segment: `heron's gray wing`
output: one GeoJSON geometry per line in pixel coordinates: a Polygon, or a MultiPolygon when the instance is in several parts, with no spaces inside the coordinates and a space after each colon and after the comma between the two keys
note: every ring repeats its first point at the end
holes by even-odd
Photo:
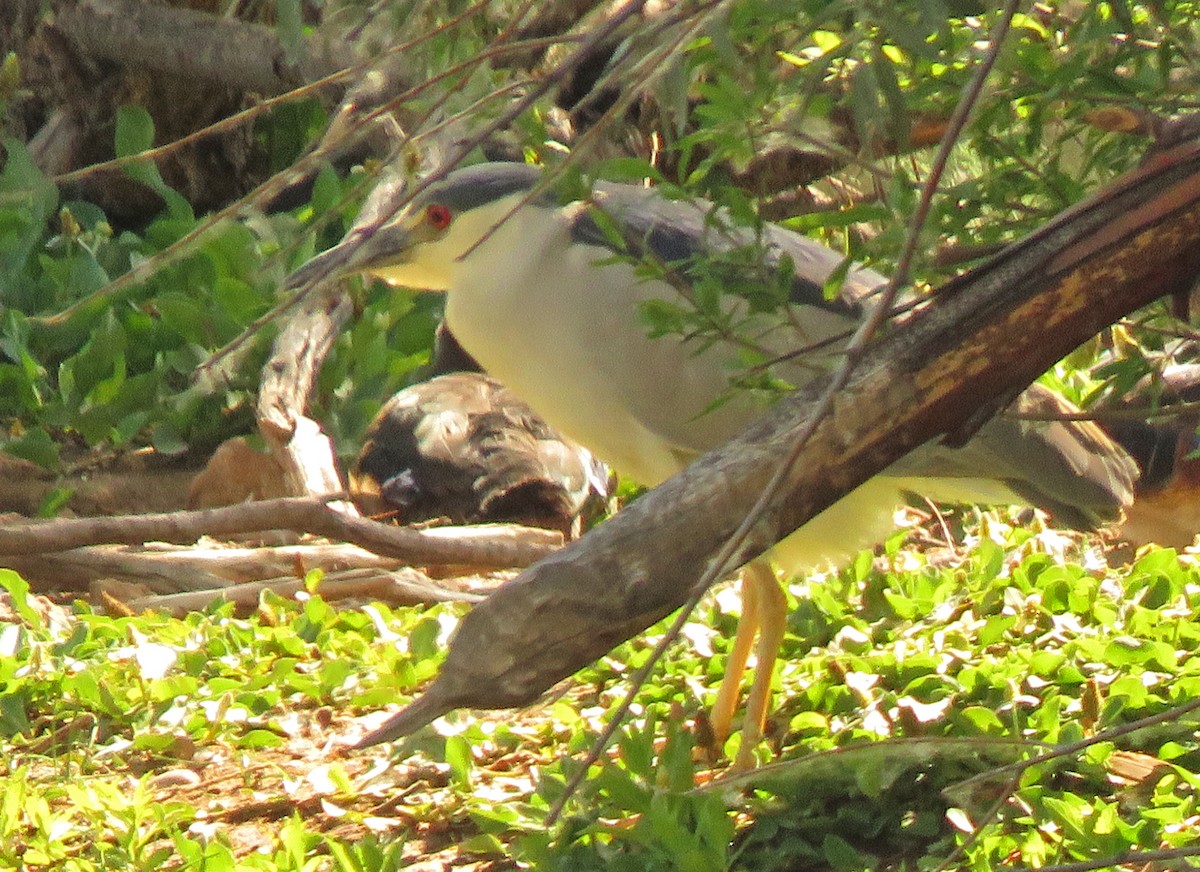
{"type": "MultiPolygon", "coordinates": [[[[824,286],[830,275],[841,265],[843,257],[820,243],[774,225],[764,224],[759,234],[752,229],[733,225],[729,217],[706,200],[670,200],[655,190],[627,184],[599,182],[593,187],[592,208],[580,211],[571,227],[574,240],[612,248],[611,229],[617,230],[630,255],[651,257],[668,264],[694,261],[699,255],[727,253],[737,249],[757,247],[761,249],[761,268],[776,270],[785,256],[791,259],[794,275],[790,295],[793,304],[813,306],[851,318],[859,317],[861,299],[887,280],[878,273],[864,268],[850,268],[837,298],[825,299],[824,286]],[[607,216],[608,232],[591,209],[599,209],[607,216]]],[[[719,268],[732,269],[734,265],[725,260],[719,268]]],[[[748,273],[752,266],[748,262],[743,269],[748,273]]]]}
{"type": "MultiPolygon", "coordinates": [[[[889,469],[887,474],[920,481],[924,494],[936,498],[991,503],[1008,501],[1005,495],[1050,511],[1063,523],[1085,529],[1116,518],[1130,502],[1137,469],[1127,455],[1094,425],[1087,422],[1033,422],[1000,417],[989,422],[962,448],[950,448],[934,443],[921,447],[889,469]],[[977,495],[972,490],[977,484],[983,488],[977,495]]],[[[724,227],[711,219],[713,207],[703,201],[671,201],[648,189],[600,182],[594,189],[595,204],[611,219],[609,230],[618,229],[633,255],[646,254],[670,263],[757,242],[752,231],[724,227]]],[[[796,269],[792,301],[850,318],[859,313],[858,300],[886,281],[880,274],[864,269],[850,269],[838,299],[826,300],[822,292],[826,279],[841,263],[841,257],[819,243],[783,229],[767,225],[761,233],[769,266],[777,266],[786,253],[796,269]]],[[[1035,384],[1018,398],[1017,408],[1062,411],[1070,404],[1052,392],[1035,384]]],[[[598,245],[613,245],[590,209],[581,213],[572,228],[576,239],[598,245]]]]}
{"type": "MultiPolygon", "coordinates": [[[[1138,471],[1135,462],[1094,423],[1086,421],[1033,421],[1000,415],[987,422],[964,446],[952,448],[930,442],[892,465],[886,474],[918,478],[930,483],[921,495],[945,499],[938,487],[954,488],[955,480],[984,480],[1002,483],[1021,501],[1049,511],[1062,524],[1084,530],[1119,519],[1122,510],[1132,502],[1138,471]]],[[[1078,412],[1072,404],[1046,387],[1036,383],[1016,398],[1015,411],[1048,415],[1078,412]]],[[[983,494],[973,496],[969,489],[949,492],[953,500],[986,503],[998,501],[983,494]]]]}

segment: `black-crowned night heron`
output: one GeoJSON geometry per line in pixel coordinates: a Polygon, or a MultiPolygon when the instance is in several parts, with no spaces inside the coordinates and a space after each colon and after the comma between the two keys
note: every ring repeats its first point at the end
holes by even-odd
{"type": "Polygon", "coordinates": [[[454,523],[517,523],[559,530],[569,539],[579,534],[584,516],[597,516],[605,507],[609,491],[609,471],[586,448],[560,435],[518,397],[494,379],[477,372],[453,372],[438,375],[400,391],[388,400],[369,427],[365,443],[349,474],[349,490],[359,510],[369,515],[388,515],[405,524],[445,518],[454,523]]]}
{"type": "MultiPolygon", "coordinates": [[[[668,200],[652,189],[597,181],[588,200],[561,205],[550,195],[528,196],[543,177],[537,169],[517,164],[484,164],[454,171],[393,216],[396,187],[384,181],[345,240],[304,267],[293,282],[314,275],[366,273],[399,285],[448,293],[444,314],[454,335],[481,365],[565,433],[588,447],[617,470],[651,487],[681,470],[697,455],[726,441],[760,413],[765,401],[760,392],[730,392],[730,376],[750,362],[802,350],[773,367],[773,374],[797,386],[840,363],[844,345],[882,276],[864,269],[849,269],[836,298],[826,299],[824,286],[843,258],[818,243],[776,227],[764,226],[759,234],[728,227],[710,204],[668,200]],[[654,299],[688,307],[718,279],[744,290],[778,275],[790,258],[790,303],[783,318],[754,311],[753,294],[723,297],[712,319],[716,332],[651,338],[642,312],[654,299]],[[728,254],[749,244],[757,250],[753,261],[728,254]],[[642,257],[667,267],[662,275],[638,266],[642,257]],[[709,272],[695,261],[724,252],[709,272]],[[707,286],[693,284],[706,274],[707,286]]],[[[1092,424],[1066,422],[1043,425],[997,417],[959,450],[929,443],[864,484],[773,548],[769,558],[786,573],[844,559],[883,538],[892,527],[894,511],[911,491],[937,500],[997,504],[1031,504],[1048,509],[1066,524],[1089,527],[1116,517],[1129,500],[1135,471],[1126,455],[1092,424]]],[[[743,569],[743,615],[711,719],[719,740],[729,734],[741,678],[756,633],[756,675],[750,694],[738,763],[747,765],[762,733],[775,657],[785,628],[785,596],[768,559],[759,558],[743,569]]],[[[1042,390],[1037,403],[1058,402],[1054,395],[1042,390]]]]}

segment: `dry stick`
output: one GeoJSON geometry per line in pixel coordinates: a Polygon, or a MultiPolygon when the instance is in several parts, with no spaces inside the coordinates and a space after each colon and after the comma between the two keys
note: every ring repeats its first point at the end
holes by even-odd
{"type": "MultiPolygon", "coordinates": [[[[218,591],[267,579],[294,578],[303,573],[319,569],[328,580],[350,572],[368,572],[380,575],[408,568],[407,560],[383,556],[352,544],[337,542],[287,545],[229,546],[148,544],[144,547],[103,545],[81,547],[61,552],[3,556],[3,564],[28,579],[34,592],[64,589],[82,590],[97,582],[137,586],[156,596],[218,591]]],[[[544,534],[531,528],[507,527],[515,540],[539,545],[544,534]]],[[[454,588],[462,583],[461,571],[470,569],[463,565],[438,567],[437,576],[444,577],[449,573],[458,576],[454,588]]],[[[493,586],[487,569],[479,568],[478,585],[470,584],[469,591],[484,590],[493,586]]],[[[440,528],[461,529],[471,538],[478,534],[469,528],[440,528]]]]}
{"type": "MultiPolygon", "coordinates": [[[[483,599],[482,595],[443,587],[425,574],[411,568],[402,568],[392,571],[367,570],[359,569],[326,574],[313,591],[327,601],[352,597],[367,597],[398,606],[418,605],[439,602],[477,602],[483,599]]],[[[282,597],[291,597],[307,589],[306,581],[293,576],[238,584],[223,588],[139,597],[122,603],[132,611],[158,610],[180,615],[206,608],[215,601],[226,601],[242,607],[254,607],[264,591],[269,591],[282,597]]]]}
{"type": "Polygon", "coordinates": [[[328,574],[336,571],[365,570],[384,572],[407,565],[397,558],[385,557],[349,543],[336,542],[327,544],[307,543],[276,545],[223,545],[219,548],[166,545],[158,545],[135,551],[123,549],[118,553],[135,555],[167,570],[199,567],[222,579],[222,586],[252,582],[268,577],[285,575],[301,565],[307,570],[320,569],[328,574]]]}
{"type": "Polygon", "coordinates": [[[300,571],[320,570],[328,574],[356,570],[385,572],[405,566],[405,560],[380,556],[360,547],[346,543],[240,546],[183,545],[179,546],[158,543],[147,547],[102,545],[76,548],[65,552],[4,556],[4,565],[17,571],[28,580],[36,592],[52,589],[86,589],[95,582],[112,580],[120,584],[135,584],[158,595],[219,589],[263,579],[294,575],[300,571]]]}
{"type": "Polygon", "coordinates": [[[876,306],[856,331],[846,350],[846,358],[815,405],[814,412],[798,432],[791,448],[766,487],[738,527],[714,558],[710,567],[699,579],[675,620],[651,653],[647,661],[630,679],[631,688],[610,718],[609,723],[591,748],[584,762],[571,778],[547,815],[547,826],[556,822],[566,803],[582,783],[590,766],[598,761],[631,707],[638,691],[665,653],[667,647],[675,641],[703,596],[715,581],[734,569],[730,562],[776,499],[796,462],[819,425],[831,413],[835,397],[846,386],[865,346],[890,314],[891,307],[910,266],[935,192],[952,149],[995,61],[1019,0],[1010,0],[990,38],[990,44],[949,123],[907,234],[906,241],[894,273],[876,306]]]}
{"type": "MultiPolygon", "coordinates": [[[[171,565],[161,560],[162,554],[147,550],[132,550],[122,547],[98,546],[77,548],[62,552],[25,555],[10,555],[3,557],[3,566],[15,571],[28,581],[33,592],[40,593],[62,590],[88,590],[94,583],[101,582],[114,591],[128,585],[157,594],[177,593],[183,591],[220,589],[236,581],[210,567],[194,562],[171,565]]],[[[297,565],[293,562],[284,566],[275,565],[258,577],[270,577],[291,571],[297,565]]]]}
{"type": "Polygon", "coordinates": [[[294,62],[287,58],[275,29],[268,25],[237,20],[196,10],[148,4],[139,0],[104,0],[104,2],[55,3],[53,27],[85,57],[156,71],[261,94],[276,94],[289,90],[297,81],[307,81],[352,62],[352,46],[339,39],[318,35],[305,37],[299,58],[294,62]]]}
{"type": "Polygon", "coordinates": [[[1150,405],[1092,409],[1087,411],[1052,413],[1005,411],[1004,415],[1013,419],[1044,422],[1065,421],[1152,420],[1189,416],[1200,411],[1200,401],[1182,401],[1154,406],[1150,405]]]}
{"type": "Polygon", "coordinates": [[[346,516],[317,499],[292,497],[215,509],[105,518],[69,519],[0,527],[0,555],[22,555],[62,551],[95,544],[142,544],[152,541],[190,543],[203,536],[225,536],[283,528],[348,541],[382,555],[397,557],[419,564],[466,564],[497,567],[527,565],[557,550],[562,545],[562,535],[552,530],[516,535],[513,527],[503,525],[462,528],[436,528],[418,531],[346,516]]]}
{"type": "MultiPolygon", "coordinates": [[[[285,492],[293,496],[317,495],[341,488],[341,478],[331,442],[316,422],[306,416],[307,401],[326,355],[351,315],[351,301],[335,284],[329,284],[305,299],[305,305],[284,324],[275,339],[270,356],[262,368],[257,404],[258,427],[272,456],[282,469],[285,492]]],[[[352,515],[359,514],[351,504],[340,504],[337,508],[352,515]]]]}

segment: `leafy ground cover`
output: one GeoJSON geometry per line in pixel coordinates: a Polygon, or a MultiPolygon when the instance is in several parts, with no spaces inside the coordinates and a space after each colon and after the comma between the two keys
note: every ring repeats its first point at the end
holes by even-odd
{"type": "Polygon", "coordinates": [[[865,555],[843,573],[796,581],[770,747],[759,771],[726,779],[704,760],[702,713],[719,681],[738,606],[733,590],[715,591],[637,697],[634,713],[556,825],[546,826],[546,812],[627,689],[624,679],[644,661],[662,628],[620,647],[535,706],[516,712],[457,712],[400,745],[347,754],[341,747],[378,714],[410,699],[434,673],[463,606],[391,610],[377,604],[328,604],[317,579],[300,603],[265,597],[255,614],[236,616],[227,605],[177,620],[156,615],[103,616],[81,602],[61,606],[28,595],[16,574],[4,571],[6,613],[0,626],[0,867],[31,869],[686,869],[851,869],[1011,868],[1113,858],[1129,851],[1198,850],[1196,717],[1177,717],[1107,741],[1102,731],[1171,709],[1200,695],[1199,628],[1192,617],[1200,594],[1195,558],[1155,549],[1110,570],[1099,544],[985,518],[967,546],[914,549],[914,531],[894,537],[880,558],[865,555]],[[1102,739],[1059,757],[1044,752],[1094,737],[1102,739]]]}

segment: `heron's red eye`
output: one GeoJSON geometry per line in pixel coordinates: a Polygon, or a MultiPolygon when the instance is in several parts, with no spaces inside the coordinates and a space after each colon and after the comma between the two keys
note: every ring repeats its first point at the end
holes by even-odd
{"type": "Polygon", "coordinates": [[[431,226],[437,230],[444,230],[451,224],[453,217],[451,210],[446,206],[439,204],[432,204],[427,207],[426,212],[426,219],[431,226]]]}

